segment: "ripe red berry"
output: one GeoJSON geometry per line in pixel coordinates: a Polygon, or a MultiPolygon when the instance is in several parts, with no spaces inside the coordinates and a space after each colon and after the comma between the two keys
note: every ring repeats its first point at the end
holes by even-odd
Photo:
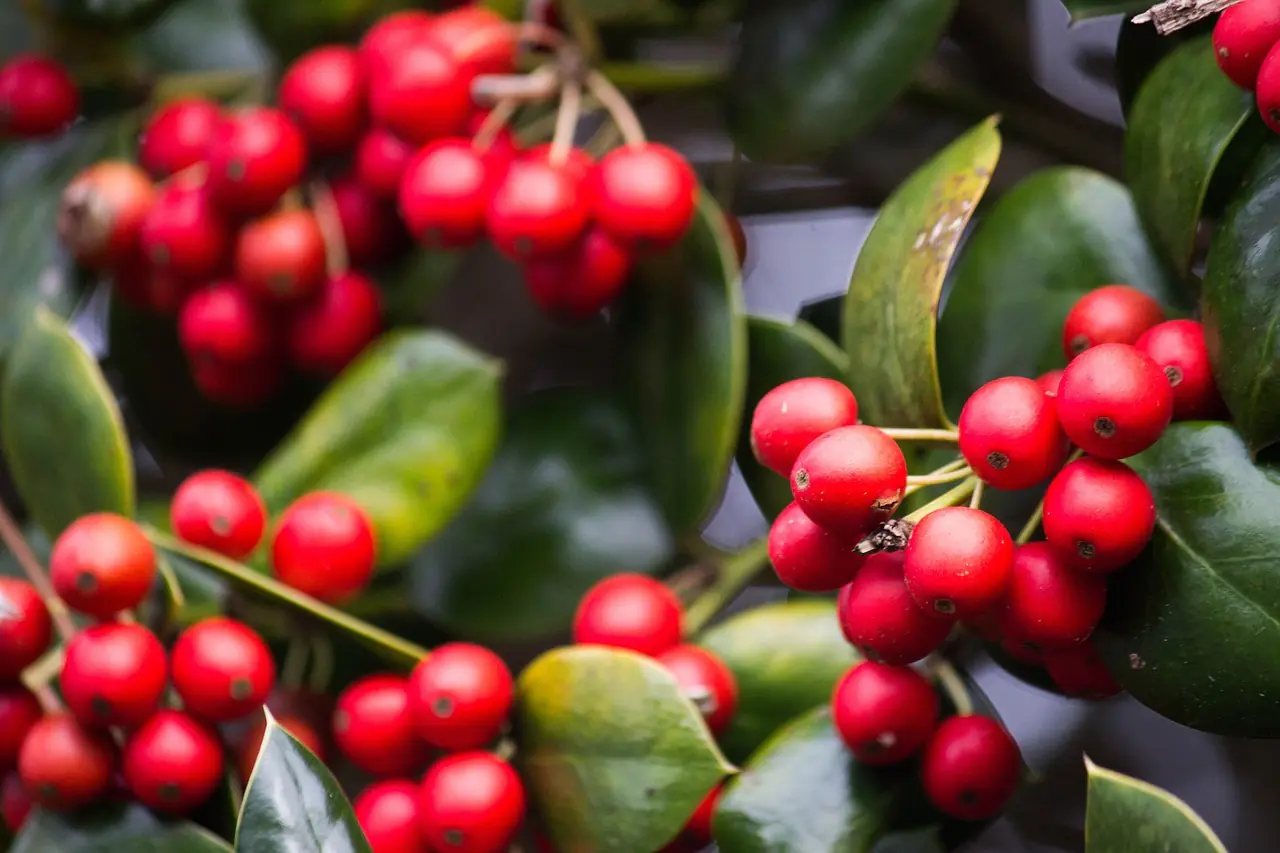
{"type": "Polygon", "coordinates": [[[418,735],[427,743],[438,748],[454,751],[480,748],[496,740],[506,722],[514,700],[514,681],[506,664],[492,651],[470,643],[455,642],[440,646],[416,666],[409,680],[409,702],[418,735]]]}
{"type": "Polygon", "coordinates": [[[252,553],[261,540],[266,527],[267,511],[261,497],[251,483],[232,472],[220,470],[205,470],[189,476],[175,491],[170,508],[171,528],[180,539],[238,560],[252,553]]]}
{"type": "Polygon", "coordinates": [[[34,801],[23,784],[20,775],[16,772],[9,772],[5,776],[0,788],[0,817],[11,835],[17,836],[34,806],[34,801]]]}
{"type": "Polygon", "coordinates": [[[261,362],[271,356],[276,345],[274,324],[268,311],[253,298],[244,286],[235,281],[217,281],[192,294],[183,305],[178,314],[178,334],[180,343],[189,362],[196,366],[207,363],[238,365],[261,362]]]}
{"type": "MultiPolygon", "coordinates": [[[[327,753],[325,739],[310,722],[297,716],[282,712],[274,714],[276,723],[297,740],[324,763],[327,753]]],[[[264,715],[259,715],[258,720],[247,733],[236,754],[238,771],[241,781],[247,783],[256,764],[267,729],[267,723],[264,715]]]]}
{"type": "Polygon", "coordinates": [[[419,243],[428,247],[453,249],[468,246],[480,238],[485,228],[485,216],[492,184],[483,154],[468,139],[449,138],[432,141],[420,150],[405,170],[398,194],[399,211],[410,232],[419,243]]]}
{"type": "Polygon", "coordinates": [[[369,785],[353,802],[354,814],[374,853],[431,853],[419,822],[418,785],[409,780],[386,780],[369,785]]]}
{"type": "Polygon", "coordinates": [[[1065,369],[1056,404],[1064,431],[1072,442],[1091,455],[1109,459],[1122,459],[1139,453],[1155,443],[1169,423],[1173,412],[1173,390],[1162,369],[1147,356],[1132,346],[1121,344],[1104,344],[1092,348],[1077,358],[1065,369]]]}
{"type": "Polygon", "coordinates": [[[413,145],[385,129],[375,127],[363,136],[357,148],[354,160],[354,172],[357,179],[368,191],[377,197],[392,203],[396,201],[405,173],[417,150],[413,145]]]}
{"type": "Polygon", "coordinates": [[[370,78],[369,103],[374,122],[415,145],[423,145],[434,140],[459,135],[464,131],[473,108],[470,89],[471,79],[443,44],[430,39],[418,39],[394,54],[384,57],[384,67],[374,70],[370,78]]]}
{"type": "Polygon", "coordinates": [[[678,242],[688,230],[694,216],[698,186],[696,175],[687,160],[672,148],[654,143],[623,145],[606,154],[600,161],[593,175],[594,216],[599,225],[620,241],[648,248],[664,248],[678,242]]]}
{"type": "Polygon", "coordinates": [[[1225,405],[1216,386],[1210,363],[1202,324],[1193,320],[1171,320],[1152,327],[1134,344],[1163,370],[1173,389],[1173,420],[1209,420],[1222,418],[1225,413],[1225,405]]]}
{"type": "Polygon", "coordinates": [[[102,620],[139,605],[150,589],[156,573],[156,553],[136,523],[125,517],[110,513],[95,513],[78,518],[55,541],[50,558],[50,573],[55,592],[74,610],[102,620]]]}
{"type": "Polygon", "coordinates": [[[329,187],[335,205],[350,263],[357,268],[372,265],[386,261],[402,242],[407,243],[402,233],[402,226],[392,205],[372,192],[353,175],[343,175],[333,180],[329,187]]]}
{"type": "Polygon", "coordinates": [[[69,714],[52,714],[43,718],[34,725],[24,741],[18,759],[18,770],[25,788],[35,802],[46,809],[61,812],[72,811],[96,801],[107,793],[111,784],[116,754],[108,733],[84,728],[69,714]]]}
{"type": "Polygon", "coordinates": [[[1273,131],[1280,132],[1280,51],[1273,46],[1266,56],[1258,73],[1256,87],[1256,97],[1258,110],[1263,120],[1273,131]]]}
{"type": "Polygon", "coordinates": [[[1091,291],[1080,298],[1072,307],[1065,320],[1063,330],[1063,347],[1068,360],[1090,348],[1107,343],[1132,344],[1148,329],[1165,320],[1164,310],[1154,298],[1140,290],[1126,285],[1109,285],[1091,291]]]}
{"type": "Polygon", "coordinates": [[[76,85],[64,67],[51,59],[32,53],[24,53],[12,57],[0,67],[0,133],[21,138],[35,138],[54,135],[62,131],[75,120],[80,108],[80,94],[76,85]]]}
{"type": "Polygon", "coordinates": [[[971,821],[985,820],[996,816],[1016,791],[1021,773],[1021,755],[1017,744],[999,723],[984,715],[953,716],[942,723],[925,750],[922,772],[925,792],[938,810],[953,818],[971,821]]]}
{"type": "Polygon", "coordinates": [[[480,5],[466,4],[439,15],[431,25],[431,37],[439,44],[447,46],[468,76],[483,74],[511,74],[515,69],[516,37],[519,31],[493,10],[480,5]]]}
{"type": "Polygon", "coordinates": [[[274,684],[276,669],[269,650],[259,635],[245,624],[226,618],[216,617],[200,621],[187,629],[180,635],[171,652],[172,682],[188,712],[209,722],[227,722],[245,717],[262,705],[274,684]]]}
{"type": "Polygon", "coordinates": [[[738,703],[738,687],[735,675],[720,658],[711,652],[696,645],[682,644],[663,653],[657,659],[674,677],[680,687],[682,694],[698,708],[713,736],[719,737],[727,730],[735,715],[738,703]]]}
{"type": "Polygon", "coordinates": [[[572,159],[558,165],[539,153],[531,152],[512,162],[491,194],[486,214],[486,228],[495,247],[510,258],[518,261],[537,256],[553,255],[570,249],[583,235],[588,222],[589,208],[584,168],[572,159]]]}
{"type": "Polygon", "coordinates": [[[812,441],[800,454],[790,475],[792,493],[796,502],[810,519],[835,533],[848,538],[860,537],[893,515],[901,500],[906,487],[907,467],[902,451],[890,437],[877,428],[861,425],[839,427],[812,441]]]}
{"type": "Polygon", "coordinates": [[[1046,372],[1035,380],[1047,396],[1053,398],[1057,397],[1061,380],[1064,370],[1060,369],[1057,369],[1046,372]]]}
{"type": "Polygon", "coordinates": [[[1003,606],[1002,620],[1007,633],[1044,649],[1075,646],[1088,638],[1101,618],[1106,605],[1106,582],[1102,576],[1083,573],[1073,568],[1057,549],[1045,542],[1032,542],[1018,547],[1003,606]]]}
{"type": "Polygon", "coordinates": [[[428,12],[415,9],[410,9],[391,13],[381,18],[365,32],[357,47],[358,56],[368,72],[372,74],[385,68],[390,59],[412,44],[429,38],[430,29],[434,23],[436,17],[428,12]]]}
{"type": "Polygon", "coordinates": [[[633,267],[633,253],[599,228],[589,226],[582,238],[572,247],[555,255],[531,258],[524,265],[524,278],[529,295],[542,311],[552,318],[568,322],[580,322],[592,319],[621,296],[630,278],[633,267]]]}
{"type": "Polygon", "coordinates": [[[271,567],[279,580],[315,598],[332,603],[344,602],[359,593],[372,578],[376,562],[376,542],[371,522],[362,508],[347,496],[332,492],[312,492],[298,499],[283,512],[276,526],[271,545],[271,567]]]}
{"type": "Polygon", "coordinates": [[[937,693],[931,684],[914,669],[866,661],[851,668],[835,686],[831,702],[833,723],[841,738],[860,762],[877,766],[899,763],[923,748],[936,728],[939,711],[937,693]]]}
{"type": "Polygon", "coordinates": [[[1095,701],[1109,698],[1121,692],[1122,688],[1111,675],[1099,656],[1096,648],[1090,640],[1072,648],[1048,652],[1044,658],[1044,665],[1055,685],[1067,696],[1095,701]]]}
{"type": "Polygon", "coordinates": [[[1060,468],[1066,457],[1067,443],[1061,428],[1054,403],[1036,381],[1011,375],[988,382],[973,393],[963,407],[959,421],[959,448],[965,459],[983,481],[999,489],[1016,490],[1029,488],[1047,479],[1060,468]]]}
{"type": "Polygon", "coordinates": [[[904,575],[908,589],[921,607],[940,616],[967,619],[978,617],[999,603],[1009,583],[1014,556],[1014,545],[1008,532],[1000,521],[980,510],[962,506],[943,508],[932,512],[915,525],[905,554],[904,575]]]}
{"type": "Polygon", "coordinates": [[[161,187],[140,228],[140,242],[146,257],[156,271],[189,281],[203,281],[213,278],[226,268],[232,237],[230,229],[210,202],[210,195],[204,184],[180,178],[161,187]]]}
{"type": "Polygon", "coordinates": [[[867,558],[854,550],[855,541],[842,538],[820,527],[807,517],[795,502],[785,508],[774,521],[768,536],[768,548],[769,558],[779,579],[790,588],[806,592],[827,592],[836,590],[853,580],[867,558]]]}
{"type": "Polygon", "coordinates": [[[1255,89],[1263,61],[1273,46],[1280,41],[1280,4],[1270,0],[1254,0],[1229,7],[1223,11],[1213,29],[1212,40],[1216,60],[1221,70],[1238,86],[1247,90],[1255,89]]]}
{"type": "Polygon", "coordinates": [[[155,199],[156,193],[150,178],[140,168],[126,161],[109,160],[99,162],[83,170],[63,191],[56,224],[60,241],[82,266],[102,271],[131,259],[141,251],[140,235],[142,224],[155,199]]]}
{"type": "Polygon", "coordinates": [[[278,106],[294,120],[306,139],[309,149],[319,155],[342,153],[353,149],[367,123],[365,74],[356,49],[343,45],[324,45],[305,53],[289,65],[279,83],[278,106]]]}
{"type": "Polygon", "coordinates": [[[106,623],[83,629],[67,645],[59,682],[67,708],[81,724],[93,727],[134,727],[146,720],[159,708],[167,682],[167,660],[164,648],[152,632],[139,624],[106,623]]]}
{"type": "Polygon", "coordinates": [[[16,680],[24,669],[39,659],[48,648],[52,639],[52,623],[46,605],[32,585],[16,578],[0,576],[0,681],[6,682],[16,680]]]}
{"type": "Polygon", "coordinates": [[[274,108],[258,106],[242,109],[227,116],[218,126],[207,149],[208,183],[211,200],[219,209],[238,217],[262,215],[275,207],[283,195],[302,178],[307,162],[306,143],[299,128],[282,112],[274,108]]]}
{"type": "Polygon", "coordinates": [[[10,767],[16,762],[21,745],[28,732],[43,715],[42,708],[32,692],[20,684],[15,684],[0,687],[0,767],[10,767]]]}
{"type": "Polygon", "coordinates": [[[152,115],[139,140],[138,163],[157,180],[168,177],[204,161],[211,140],[222,118],[222,111],[216,103],[200,98],[184,98],[167,103],[152,115]]]}
{"type": "Polygon", "coordinates": [[[407,678],[388,674],[374,674],[353,683],[339,695],[333,715],[332,726],[334,741],[341,752],[357,767],[375,776],[398,776],[413,773],[429,758],[426,745],[417,739],[407,678]]]}
{"type": "Polygon", "coordinates": [[[905,552],[879,552],[870,556],[853,581],[842,589],[838,599],[838,616],[845,639],[870,659],[896,666],[904,666],[920,660],[939,648],[951,632],[951,623],[931,615],[918,605],[906,586],[903,567],[905,552]]]}
{"type": "Polygon", "coordinates": [[[1153,497],[1143,479],[1124,463],[1085,457],[1068,465],[1052,481],[1045,495],[1043,525],[1046,538],[1073,567],[1093,572],[1111,572],[1123,567],[1138,556],[1151,538],[1156,520],[1156,511],[1153,497]]]}
{"type": "Polygon", "coordinates": [[[839,427],[851,426],[857,424],[858,408],[854,394],[843,383],[827,378],[813,377],[788,381],[772,389],[761,398],[753,413],[750,430],[751,446],[757,461],[781,476],[789,477],[798,457],[817,438],[839,427]]]}
{"type": "Polygon", "coordinates": [[[455,851],[459,853],[500,853],[507,848],[524,819],[526,802],[524,789],[518,774],[507,764],[488,752],[465,752],[448,756],[435,763],[424,777],[419,790],[419,815],[420,825],[432,849],[455,851]]]}
{"type": "Polygon", "coordinates": [[[704,798],[686,824],[682,833],[699,846],[695,849],[701,850],[711,843],[713,839],[712,830],[712,822],[716,808],[723,790],[723,784],[718,784],[704,798]]]}
{"type": "Polygon", "coordinates": [[[279,386],[282,374],[280,361],[273,355],[247,363],[230,363],[218,361],[209,361],[191,364],[194,383],[202,395],[210,401],[229,408],[248,410],[255,408],[272,396],[279,386]]]}
{"type": "Polygon", "coordinates": [[[129,737],[123,752],[123,776],[130,791],[142,804],[156,812],[172,815],[186,814],[209,799],[223,777],[224,763],[222,744],[216,732],[187,714],[176,710],[164,709],[152,716],[129,737]]]}
{"type": "Polygon", "coordinates": [[[583,596],[576,611],[573,624],[573,641],[579,644],[595,644],[628,649],[654,658],[681,643],[683,639],[683,607],[678,597],[668,587],[653,579],[639,574],[623,573],[600,581],[583,596]]]}
{"type": "Polygon", "coordinates": [[[289,210],[272,214],[245,225],[239,233],[235,251],[235,276],[259,298],[275,302],[291,302],[308,297],[317,291],[325,276],[325,241],[316,218],[309,210],[289,210]]]}
{"type": "Polygon", "coordinates": [[[381,309],[381,295],[377,287],[368,277],[349,271],[325,279],[318,293],[310,300],[294,309],[287,321],[285,342],[290,361],[303,372],[327,378],[338,374],[379,336],[382,328],[381,309]]]}

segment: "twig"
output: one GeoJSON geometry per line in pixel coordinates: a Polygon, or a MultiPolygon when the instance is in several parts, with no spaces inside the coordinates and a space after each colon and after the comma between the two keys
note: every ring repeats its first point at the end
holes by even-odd
{"type": "Polygon", "coordinates": [[[47,574],[27,542],[12,516],[4,505],[0,502],[0,538],[13,554],[21,569],[44,603],[63,641],[68,641],[78,632],[64,604],[57,596],[47,574]]]}
{"type": "Polygon", "coordinates": [[[1153,22],[1159,35],[1167,35],[1243,1],[1241,0],[1166,0],[1153,6],[1149,10],[1134,17],[1131,21],[1138,24],[1153,22]]]}
{"type": "Polygon", "coordinates": [[[326,272],[331,279],[344,274],[349,270],[349,257],[337,204],[327,183],[323,181],[316,181],[311,186],[312,208],[324,241],[326,260],[326,272]]]}
{"type": "Polygon", "coordinates": [[[582,99],[582,87],[576,80],[566,80],[562,87],[561,97],[554,134],[548,159],[552,165],[559,166],[565,162],[573,146],[581,111],[582,99]]]}
{"type": "Polygon", "coordinates": [[[622,134],[623,138],[628,145],[640,145],[646,141],[646,135],[638,118],[627,99],[615,85],[598,71],[591,71],[586,78],[586,83],[589,90],[602,104],[622,134]]]}
{"type": "Polygon", "coordinates": [[[485,118],[473,139],[473,145],[482,152],[492,146],[498,135],[508,123],[517,110],[519,101],[509,98],[500,101],[494,106],[485,118]]]}

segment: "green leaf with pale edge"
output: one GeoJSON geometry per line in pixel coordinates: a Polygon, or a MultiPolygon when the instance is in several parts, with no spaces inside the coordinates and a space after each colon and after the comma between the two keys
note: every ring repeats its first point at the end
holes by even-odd
{"type": "Polygon", "coordinates": [[[1157,0],[1062,0],[1063,4],[1071,14],[1072,21],[1076,22],[1090,18],[1122,13],[1131,16],[1145,11],[1157,2],[1157,0]]]}
{"type": "Polygon", "coordinates": [[[658,850],[676,836],[711,787],[734,769],[721,755],[695,706],[683,696],[673,677],[654,660],[631,652],[597,646],[575,646],[550,650],[531,663],[519,677],[520,706],[517,716],[522,745],[517,760],[531,797],[543,818],[548,834],[556,849],[597,853],[633,853],[658,850]]]}
{"type": "Polygon", "coordinates": [[[203,828],[189,822],[161,820],[139,804],[103,804],[67,816],[38,809],[31,812],[9,853],[137,853],[230,853],[230,846],[203,828]]]}
{"type": "Polygon", "coordinates": [[[872,424],[897,427],[939,427],[948,423],[941,396],[935,331],[938,304],[946,273],[968,222],[986,190],[1002,148],[994,117],[967,132],[919,169],[885,202],[858,256],[844,304],[842,341],[849,358],[851,383],[859,402],[860,419],[872,424]]]}
{"type": "Polygon", "coordinates": [[[1226,849],[1209,826],[1181,800],[1164,790],[1145,782],[1098,766],[1086,757],[1085,761],[1088,777],[1086,824],[1086,853],[1227,853],[1226,849]]]}

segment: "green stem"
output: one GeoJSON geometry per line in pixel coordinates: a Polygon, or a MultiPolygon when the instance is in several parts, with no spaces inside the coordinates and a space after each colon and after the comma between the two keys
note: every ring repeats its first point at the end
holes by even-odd
{"type": "Polygon", "coordinates": [[[1030,541],[1032,537],[1041,524],[1043,517],[1044,504],[1042,499],[1037,505],[1035,511],[1016,537],[1015,541],[1017,545],[1023,545],[1030,541]]]}
{"type": "Polygon", "coordinates": [[[940,657],[932,657],[926,664],[926,668],[934,677],[941,688],[951,700],[958,716],[967,716],[974,714],[974,707],[969,692],[955,667],[947,659],[940,657]]]}
{"type": "Polygon", "coordinates": [[[644,62],[606,62],[598,66],[598,70],[619,88],[647,94],[694,91],[715,88],[723,84],[728,76],[723,66],[697,65],[662,65],[644,62]]]}
{"type": "Polygon", "coordinates": [[[985,483],[980,479],[975,486],[969,502],[970,508],[979,509],[984,493],[985,483]]]}
{"type": "Polygon", "coordinates": [[[930,441],[954,443],[958,442],[959,436],[958,431],[941,429],[891,428],[881,428],[881,431],[896,441],[930,441]]]}
{"type": "Polygon", "coordinates": [[[903,520],[912,523],[917,523],[927,515],[938,509],[959,505],[969,500],[977,488],[979,481],[977,477],[970,477],[942,495],[907,515],[903,520]]]}
{"type": "Polygon", "coordinates": [[[733,600],[757,575],[767,562],[768,556],[767,538],[756,541],[741,551],[729,556],[719,565],[714,582],[688,606],[685,616],[685,629],[688,636],[693,636],[700,632],[713,617],[733,600]]]}
{"type": "Polygon", "coordinates": [[[908,476],[907,480],[908,486],[927,486],[942,485],[958,481],[972,475],[972,471],[966,464],[958,467],[944,466],[945,470],[936,471],[926,475],[908,476]]]}

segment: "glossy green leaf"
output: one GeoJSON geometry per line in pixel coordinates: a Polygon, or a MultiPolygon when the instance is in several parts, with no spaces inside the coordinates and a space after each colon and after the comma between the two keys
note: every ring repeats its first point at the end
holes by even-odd
{"type": "Polygon", "coordinates": [[[1227,853],[1225,847],[1206,823],[1181,800],[1164,790],[1142,781],[1098,766],[1086,757],[1085,761],[1088,774],[1088,791],[1086,821],[1086,853],[1219,853],[1227,853]]]}
{"type": "Polygon", "coordinates": [[[1087,291],[1108,284],[1124,283],[1150,293],[1171,310],[1184,298],[1147,241],[1128,189],[1110,177],[1080,167],[1055,167],[1032,174],[1000,199],[977,226],[955,267],[953,284],[942,310],[937,332],[938,359],[948,411],[956,416],[969,394],[988,381],[1006,375],[1034,376],[1066,364],[1061,342],[1061,325],[1074,302],[1087,291]]]}
{"type": "Polygon", "coordinates": [[[702,192],[694,224],[679,246],[640,265],[619,312],[625,393],[643,447],[650,453],[648,464],[653,487],[668,523],[678,533],[693,531],[705,520],[720,498],[734,454],[746,386],[747,338],[741,291],[741,275],[723,216],[708,192],[702,192]]]}
{"type": "Polygon", "coordinates": [[[718,740],[730,760],[742,762],[778,729],[806,711],[829,702],[835,683],[860,657],[844,638],[837,618],[835,604],[828,600],[802,600],[765,605],[739,614],[708,630],[697,642],[719,656],[735,674],[739,690],[739,706],[728,731],[718,740]]]}
{"type": "Polygon", "coordinates": [[[751,316],[748,321],[749,359],[747,392],[736,457],[739,468],[756,502],[767,518],[772,519],[792,501],[789,481],[756,461],[750,443],[751,416],[761,398],[776,386],[794,379],[809,377],[823,377],[845,381],[849,373],[847,356],[826,337],[804,321],[787,322],[751,316]]]}
{"type": "Polygon", "coordinates": [[[1280,501],[1280,469],[1268,464],[1254,465],[1242,437],[1225,423],[1175,423],[1154,447],[1130,461],[1153,490],[1159,518],[1151,545],[1138,560],[1110,578],[1107,612],[1096,636],[1102,656],[1119,683],[1139,701],[1166,717],[1200,730],[1242,737],[1280,737],[1280,671],[1274,666],[1274,650],[1280,642],[1280,570],[1274,557],[1280,549],[1280,526],[1276,522],[1276,507],[1280,501]]]}
{"type": "Polygon", "coordinates": [[[230,846],[203,828],[189,822],[161,820],[139,804],[105,804],[68,816],[36,809],[29,816],[9,853],[148,853],[230,853],[230,846]]]}
{"type": "Polygon", "coordinates": [[[158,19],[174,4],[174,0],[37,0],[32,5],[61,25],[92,30],[98,32],[105,30],[129,30],[144,27],[158,19]]]}
{"type": "Polygon", "coordinates": [[[419,330],[390,332],[368,349],[335,380],[298,425],[260,466],[253,479],[273,515],[307,492],[327,489],[349,495],[368,512],[377,535],[379,565],[402,564],[451,520],[480,481],[495,450],[500,430],[499,364],[445,333],[419,330]]]}
{"type": "Polygon", "coordinates": [[[739,40],[739,48],[728,86],[727,119],[731,135],[743,153],[753,161],[792,163],[814,160],[837,149],[875,121],[906,88],[916,70],[932,53],[955,8],[956,0],[865,0],[853,4],[844,0],[755,0],[747,5],[739,40]]]}
{"type": "Polygon", "coordinates": [[[1063,4],[1071,14],[1072,21],[1076,22],[1090,18],[1122,13],[1128,15],[1135,15],[1145,11],[1155,4],[1150,0],[1062,0],[1063,4]]]}
{"type": "Polygon", "coordinates": [[[710,788],[733,769],[722,757],[693,703],[683,697],[673,677],[654,660],[626,651],[596,646],[576,646],[550,650],[529,665],[519,677],[521,750],[518,757],[521,773],[557,850],[590,850],[594,853],[633,853],[657,850],[674,838],[710,788]]]}
{"type": "Polygon", "coordinates": [[[859,401],[860,419],[876,425],[899,427],[938,427],[948,423],[939,385],[935,332],[938,305],[946,273],[967,224],[986,189],[1002,148],[994,117],[967,132],[919,169],[886,200],[856,260],[844,306],[842,341],[849,358],[852,386],[859,401]]]}
{"type": "Polygon", "coordinates": [[[140,39],[141,48],[154,66],[168,72],[248,70],[266,71],[272,58],[244,15],[242,4],[233,0],[179,0],[169,13],[147,31],[140,39]]]}
{"type": "Polygon", "coordinates": [[[322,762],[283,728],[266,711],[268,720],[256,765],[246,787],[235,839],[235,853],[373,853],[338,782],[322,762]]]}
{"type": "Polygon", "coordinates": [[[1150,23],[1136,24],[1126,18],[1121,25],[1117,41],[1115,64],[1115,84],[1124,114],[1128,116],[1141,87],[1155,67],[1171,52],[1183,44],[1211,32],[1215,18],[1211,17],[1169,34],[1161,36],[1150,23]]]}
{"type": "Polygon", "coordinates": [[[528,640],[568,630],[580,597],[600,579],[619,572],[653,573],[673,555],[674,543],[644,482],[643,455],[626,415],[612,398],[586,390],[558,389],[534,394],[513,414],[497,457],[465,510],[414,561],[411,571],[415,607],[434,623],[461,637],[481,642],[528,640]]]}
{"type": "Polygon", "coordinates": [[[282,62],[288,62],[309,49],[332,42],[355,42],[368,26],[386,14],[416,5],[410,0],[248,0],[244,5],[245,13],[261,37],[282,62]]]}
{"type": "Polygon", "coordinates": [[[53,538],[74,520],[90,512],[103,511],[132,516],[135,503],[133,462],[120,410],[95,361],[58,317],[44,308],[38,308],[12,350],[0,389],[0,435],[13,480],[31,516],[53,538]]]}

